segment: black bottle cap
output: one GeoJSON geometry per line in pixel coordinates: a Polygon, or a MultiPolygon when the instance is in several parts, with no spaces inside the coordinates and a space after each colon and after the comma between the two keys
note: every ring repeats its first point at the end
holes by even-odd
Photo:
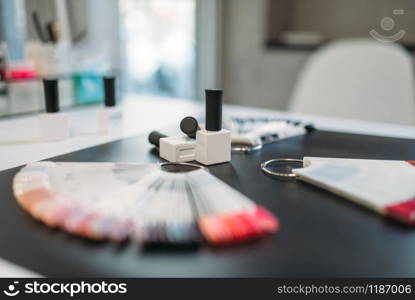
{"type": "Polygon", "coordinates": [[[167,136],[157,131],[154,131],[150,133],[148,137],[148,141],[152,144],[157,147],[159,147],[159,140],[162,138],[167,137],[167,136]]]}
{"type": "Polygon", "coordinates": [[[209,131],[220,131],[222,127],[222,100],[223,90],[205,89],[206,105],[206,125],[205,129],[209,131]]]}
{"type": "Polygon", "coordinates": [[[104,102],[106,107],[112,107],[116,105],[116,96],[115,81],[115,77],[111,76],[105,76],[104,78],[103,76],[104,86],[104,102]]]}
{"type": "Polygon", "coordinates": [[[59,100],[58,83],[58,79],[52,78],[48,79],[43,79],[44,94],[45,100],[45,104],[46,112],[49,113],[54,113],[59,112],[59,100]]]}
{"type": "Polygon", "coordinates": [[[304,128],[305,128],[307,133],[308,133],[312,132],[316,130],[315,126],[312,124],[306,124],[304,128]]]}
{"type": "Polygon", "coordinates": [[[198,121],[193,117],[189,116],[184,118],[183,118],[180,124],[180,128],[182,132],[189,136],[191,138],[196,138],[196,134],[197,130],[200,130],[200,128],[198,124],[198,121]]]}

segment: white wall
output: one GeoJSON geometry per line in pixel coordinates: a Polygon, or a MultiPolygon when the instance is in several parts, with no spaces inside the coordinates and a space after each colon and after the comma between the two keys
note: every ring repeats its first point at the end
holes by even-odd
{"type": "MultiPolygon", "coordinates": [[[[268,14],[267,8],[268,0],[223,0],[224,6],[223,19],[223,51],[222,70],[223,86],[225,90],[225,101],[242,105],[278,109],[286,109],[298,75],[311,52],[307,51],[275,49],[267,49],[265,43],[267,30],[266,26],[268,14]]],[[[403,8],[409,17],[415,10],[415,5],[413,1],[405,0],[395,0],[391,6],[389,0],[368,0],[361,6],[373,7],[373,2],[379,2],[378,10],[367,14],[367,18],[358,18],[355,13],[353,22],[368,22],[368,28],[377,28],[383,16],[391,16],[392,9],[403,8]]],[[[338,10],[342,13],[332,15],[337,18],[342,17],[336,23],[347,22],[347,18],[351,15],[356,7],[356,0],[348,2],[344,1],[321,0],[328,6],[331,11],[338,10]],[[336,4],[335,8],[330,6],[336,4]],[[338,5],[342,5],[340,10],[338,5]]],[[[403,19],[396,16],[397,28],[404,28],[408,33],[405,38],[409,41],[415,40],[415,34],[411,31],[413,18],[407,17],[403,19]]],[[[308,0],[304,0],[301,7],[302,11],[297,11],[296,14],[303,15],[316,8],[308,0]]],[[[303,18],[299,27],[307,28],[311,25],[307,23],[310,18],[303,18]]],[[[346,35],[355,34],[347,25],[342,33],[346,35]]],[[[330,30],[326,29],[329,37],[330,30]]]]}
{"type": "Polygon", "coordinates": [[[223,66],[223,84],[225,92],[225,102],[243,105],[277,109],[285,109],[287,105],[298,74],[310,53],[299,51],[288,51],[271,49],[266,49],[265,43],[266,27],[266,8],[267,0],[224,0],[224,28],[223,45],[224,49],[223,66]]]}

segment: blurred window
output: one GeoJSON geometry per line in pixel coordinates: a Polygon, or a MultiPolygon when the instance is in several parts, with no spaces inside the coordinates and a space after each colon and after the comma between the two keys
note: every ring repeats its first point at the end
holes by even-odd
{"type": "Polygon", "coordinates": [[[120,0],[121,28],[121,37],[123,45],[122,63],[124,91],[134,93],[179,98],[195,98],[195,24],[196,0],[120,0]]]}

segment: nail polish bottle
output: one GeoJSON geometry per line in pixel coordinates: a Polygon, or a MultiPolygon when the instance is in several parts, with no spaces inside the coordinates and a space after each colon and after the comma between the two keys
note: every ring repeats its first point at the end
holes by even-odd
{"type": "Polygon", "coordinates": [[[195,160],[195,150],[196,144],[195,140],[184,135],[178,136],[167,137],[167,136],[157,131],[152,131],[148,138],[149,142],[159,148],[159,156],[164,159],[171,162],[187,162],[195,160]]]}
{"type": "Polygon", "coordinates": [[[104,107],[101,107],[98,113],[98,120],[99,132],[102,134],[109,134],[113,133],[118,130],[121,130],[122,122],[122,111],[120,107],[116,106],[116,98],[115,77],[103,77],[104,87],[104,107]]]}
{"type": "Polygon", "coordinates": [[[69,123],[68,116],[64,113],[59,112],[60,109],[59,104],[58,79],[44,79],[43,82],[46,113],[39,114],[40,135],[42,141],[54,141],[67,139],[69,136],[69,123]]]}
{"type": "Polygon", "coordinates": [[[222,98],[223,90],[205,90],[206,104],[206,120],[205,129],[199,130],[196,133],[196,160],[205,165],[209,165],[229,162],[231,158],[231,138],[230,131],[222,129],[222,98]]]}

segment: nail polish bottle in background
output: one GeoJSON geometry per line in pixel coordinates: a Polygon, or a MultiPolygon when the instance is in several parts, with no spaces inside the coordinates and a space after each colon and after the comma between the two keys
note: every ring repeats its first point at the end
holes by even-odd
{"type": "Polygon", "coordinates": [[[52,78],[54,79],[43,79],[43,83],[45,103],[46,113],[39,114],[40,136],[42,141],[54,141],[67,139],[69,136],[69,123],[68,116],[64,113],[60,113],[59,100],[58,83],[58,79],[52,78]]]}
{"type": "Polygon", "coordinates": [[[196,160],[205,165],[219,164],[220,163],[229,162],[231,158],[231,136],[229,130],[222,129],[222,98],[223,90],[205,90],[206,104],[206,121],[205,128],[196,132],[196,160]]]}
{"type": "Polygon", "coordinates": [[[103,134],[110,134],[115,132],[113,131],[121,130],[122,122],[122,112],[121,108],[116,105],[116,94],[115,77],[103,77],[104,87],[104,107],[100,108],[98,115],[99,128],[99,132],[103,134]]]}

